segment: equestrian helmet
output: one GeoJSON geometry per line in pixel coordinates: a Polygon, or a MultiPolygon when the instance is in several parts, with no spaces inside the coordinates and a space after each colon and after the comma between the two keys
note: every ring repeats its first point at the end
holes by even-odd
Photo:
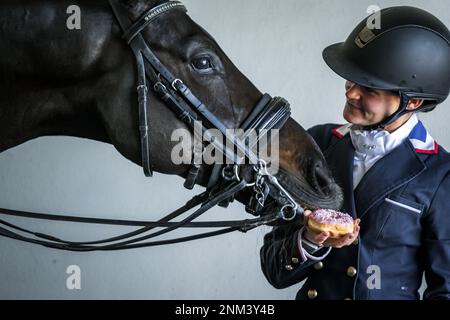
{"type": "Polygon", "coordinates": [[[340,76],[361,86],[380,90],[397,91],[403,99],[396,118],[406,113],[406,104],[411,98],[423,99],[427,102],[419,111],[429,111],[448,98],[450,90],[450,31],[439,19],[426,11],[414,7],[401,6],[387,8],[379,11],[379,24],[377,29],[375,24],[371,25],[367,18],[360,22],[350,35],[345,42],[332,45],[323,50],[323,57],[328,66],[340,76]]]}

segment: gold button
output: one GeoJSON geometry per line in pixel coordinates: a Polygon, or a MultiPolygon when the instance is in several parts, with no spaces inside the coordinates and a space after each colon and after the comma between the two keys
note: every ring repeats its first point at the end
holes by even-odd
{"type": "Polygon", "coordinates": [[[323,263],[320,261],[314,264],[314,269],[319,270],[321,270],[323,267],[323,263]]]}
{"type": "Polygon", "coordinates": [[[314,299],[316,298],[318,294],[316,290],[314,289],[309,289],[307,295],[308,293],[308,298],[310,299],[314,299]]]}
{"type": "Polygon", "coordinates": [[[293,270],[293,266],[288,264],[289,265],[285,265],[285,269],[288,271],[292,271],[293,270]]]}
{"type": "Polygon", "coordinates": [[[357,270],[354,267],[350,266],[349,268],[348,266],[347,272],[346,272],[349,277],[353,277],[357,274],[357,270]]]}
{"type": "Polygon", "coordinates": [[[294,257],[291,259],[292,263],[297,264],[299,263],[299,259],[294,257]]]}

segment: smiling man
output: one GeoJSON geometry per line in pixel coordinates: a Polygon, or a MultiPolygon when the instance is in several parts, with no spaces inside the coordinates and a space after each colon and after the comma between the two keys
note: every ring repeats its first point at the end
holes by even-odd
{"type": "Polygon", "coordinates": [[[297,295],[297,299],[418,299],[423,272],[427,282],[424,299],[450,299],[450,185],[450,155],[436,143],[418,118],[416,113],[432,111],[448,97],[450,90],[450,32],[442,22],[428,12],[413,7],[392,7],[380,11],[381,29],[370,29],[365,19],[355,28],[346,41],[326,48],[323,53],[324,60],[332,69],[346,80],[346,102],[343,115],[348,124],[339,126],[330,124],[317,126],[309,130],[324,154],[336,180],[344,190],[345,200],[342,210],[352,215],[355,221],[354,231],[337,239],[331,238],[329,232],[316,233],[307,227],[308,213],[297,224],[276,227],[266,235],[261,252],[261,267],[268,281],[277,288],[284,288],[308,279],[297,295]]]}

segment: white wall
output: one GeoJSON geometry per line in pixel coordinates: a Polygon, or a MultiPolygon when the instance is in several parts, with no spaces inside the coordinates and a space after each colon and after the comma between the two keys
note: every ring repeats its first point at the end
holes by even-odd
{"type": "MultiPolygon", "coordinates": [[[[260,229],[246,234],[233,234],[190,243],[122,252],[78,253],[63,252],[0,238],[0,298],[44,299],[48,298],[77,299],[283,299],[293,299],[299,286],[281,290],[272,289],[263,276],[259,264],[259,251],[265,229],[260,229]],[[66,268],[70,265],[79,265],[82,273],[82,289],[70,291],[66,287],[66,268]]],[[[327,68],[321,57],[322,50],[327,45],[344,40],[353,28],[366,14],[366,9],[373,1],[253,0],[185,0],[191,16],[214,36],[235,63],[261,90],[287,98],[292,104],[294,118],[306,127],[325,122],[342,122],[341,111],[344,104],[343,81],[327,68]]],[[[152,179],[144,178],[141,170],[120,156],[111,146],[80,139],[57,137],[37,139],[0,154],[0,207],[41,212],[60,213],[102,217],[116,217],[154,220],[185,202],[193,194],[183,189],[181,178],[158,175],[152,179]]],[[[44,232],[48,232],[72,239],[94,239],[129,230],[125,228],[96,226],[89,227],[53,222],[29,221],[7,218],[11,221],[44,232]]],[[[450,135],[445,131],[450,119],[450,102],[446,102],[436,111],[423,118],[432,135],[445,147],[450,148],[450,135]]],[[[405,4],[418,6],[429,10],[450,26],[450,1],[381,1],[376,3],[382,7],[405,4]]],[[[235,204],[228,209],[214,209],[205,218],[248,218],[241,205],[235,204]]]]}

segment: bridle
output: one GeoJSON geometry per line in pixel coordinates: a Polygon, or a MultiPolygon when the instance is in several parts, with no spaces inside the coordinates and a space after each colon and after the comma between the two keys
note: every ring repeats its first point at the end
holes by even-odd
{"type": "MultiPolygon", "coordinates": [[[[177,1],[169,1],[152,8],[143,14],[135,23],[131,23],[118,0],[108,0],[124,33],[124,38],[131,48],[135,56],[137,68],[137,89],[142,160],[142,167],[146,176],[151,176],[153,172],[150,160],[149,126],[149,88],[170,108],[172,112],[193,131],[195,121],[202,120],[201,130],[209,142],[226,157],[235,161],[233,165],[214,165],[206,191],[194,197],[183,206],[159,220],[154,222],[94,218],[47,214],[1,209],[0,214],[38,219],[95,224],[103,224],[129,226],[140,226],[137,230],[117,236],[96,241],[82,242],[67,241],[50,235],[31,231],[0,219],[0,235],[53,248],[72,251],[120,250],[176,243],[199,239],[237,231],[245,232],[259,226],[273,223],[277,221],[291,221],[304,212],[302,208],[267,169],[267,163],[252,151],[252,147],[242,143],[252,130],[262,132],[281,128],[290,116],[289,102],[282,98],[272,98],[266,93],[241,125],[245,132],[243,137],[230,136],[228,129],[192,92],[182,81],[174,76],[160,61],[146,43],[141,33],[155,18],[171,10],[187,11],[184,5],[177,1]],[[258,218],[234,221],[218,221],[198,222],[194,220],[216,205],[227,206],[240,191],[249,190],[252,194],[245,210],[258,218]],[[187,228],[224,228],[219,230],[180,238],[166,240],[146,241],[182,227],[187,228]],[[247,158],[253,166],[253,176],[249,182],[240,172],[241,164],[247,158]],[[232,144],[233,148],[208,135],[209,128],[218,129],[232,144]],[[184,213],[200,205],[198,209],[180,221],[172,221],[184,213]],[[246,157],[236,158],[235,148],[246,157]],[[269,206],[274,209],[269,213],[264,212],[269,206]],[[164,229],[149,233],[155,227],[164,229]],[[202,123],[209,123],[207,127],[202,123]]],[[[192,164],[185,182],[185,187],[191,189],[195,184],[201,168],[198,164],[192,164]]]]}

